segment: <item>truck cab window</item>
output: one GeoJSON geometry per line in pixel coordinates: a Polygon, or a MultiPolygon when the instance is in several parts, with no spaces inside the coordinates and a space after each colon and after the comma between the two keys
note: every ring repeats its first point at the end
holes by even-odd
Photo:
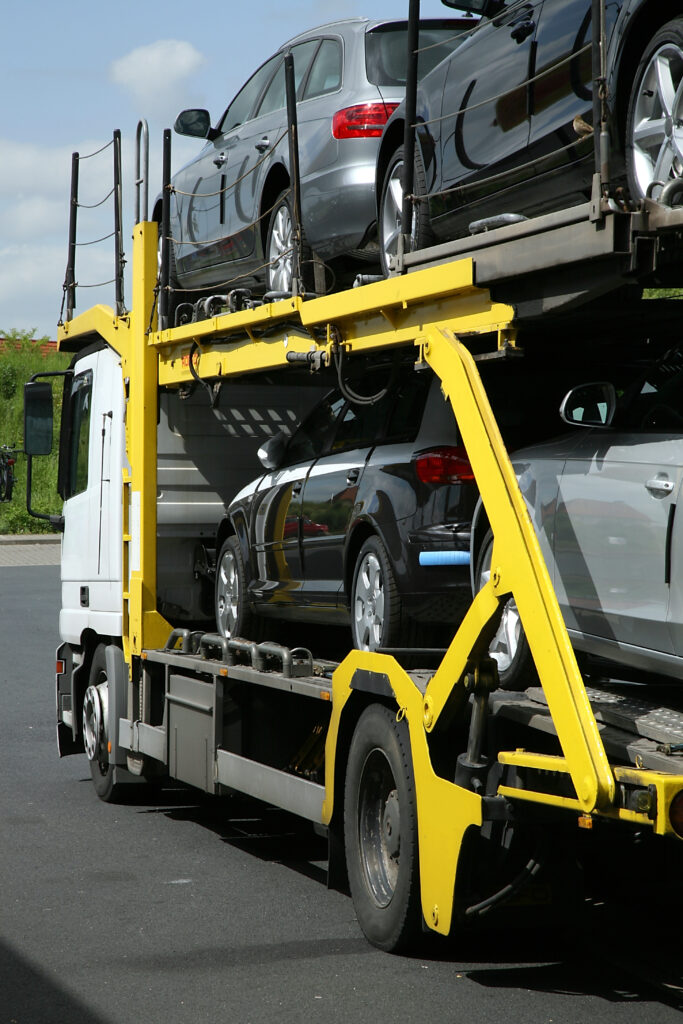
{"type": "Polygon", "coordinates": [[[87,372],[74,378],[70,396],[69,411],[71,429],[70,434],[67,486],[64,498],[69,498],[86,490],[88,482],[88,469],[90,418],[92,401],[92,371],[87,372]]]}

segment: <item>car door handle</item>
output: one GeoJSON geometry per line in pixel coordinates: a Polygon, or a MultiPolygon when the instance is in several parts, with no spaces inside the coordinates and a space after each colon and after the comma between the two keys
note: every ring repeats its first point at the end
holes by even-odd
{"type": "Polygon", "coordinates": [[[361,471],[357,468],[355,468],[348,471],[346,481],[347,485],[351,485],[357,482],[361,471]]]}
{"type": "Polygon", "coordinates": [[[218,167],[220,167],[227,163],[227,158],[226,154],[222,152],[217,156],[213,159],[213,163],[218,167]]]}
{"type": "Polygon", "coordinates": [[[511,33],[511,36],[516,42],[521,43],[535,31],[535,22],[530,20],[524,20],[513,26],[511,33]]]}
{"type": "Polygon", "coordinates": [[[674,488],[674,483],[668,479],[656,477],[646,482],[645,486],[647,490],[653,493],[664,494],[669,494],[673,492],[674,488]]]}
{"type": "Polygon", "coordinates": [[[302,481],[298,481],[292,484],[292,497],[297,497],[301,493],[302,485],[302,481]]]}
{"type": "Polygon", "coordinates": [[[261,153],[265,152],[270,146],[270,141],[268,137],[264,136],[260,141],[255,144],[256,150],[261,153]]]}

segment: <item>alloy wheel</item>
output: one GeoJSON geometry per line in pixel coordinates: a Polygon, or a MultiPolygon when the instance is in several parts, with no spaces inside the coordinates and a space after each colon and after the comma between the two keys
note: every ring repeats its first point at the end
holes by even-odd
{"type": "Polygon", "coordinates": [[[631,137],[633,156],[633,175],[640,192],[644,196],[652,182],[666,182],[671,179],[683,175],[683,50],[674,42],[666,42],[652,56],[639,84],[635,98],[631,123],[631,137]]]}
{"type": "Polygon", "coordinates": [[[239,601],[239,575],[234,552],[229,547],[224,550],[218,569],[216,597],[217,619],[221,634],[228,637],[233,635],[238,615],[239,601]]]}
{"type": "Polygon", "coordinates": [[[371,551],[365,554],[360,565],[356,579],[353,606],[355,633],[360,650],[373,650],[381,645],[385,614],[384,580],[379,560],[376,554],[371,551]]]}
{"type": "Polygon", "coordinates": [[[268,271],[268,284],[269,290],[284,292],[291,292],[292,284],[293,248],[293,229],[291,213],[287,203],[282,203],[275,212],[270,226],[267,249],[268,271]]]}

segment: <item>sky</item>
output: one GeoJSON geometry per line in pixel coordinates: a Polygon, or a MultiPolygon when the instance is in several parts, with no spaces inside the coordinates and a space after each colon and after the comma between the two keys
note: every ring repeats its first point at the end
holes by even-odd
{"type": "MultiPolygon", "coordinates": [[[[253,0],[203,0],[195,6],[173,0],[118,0],[114,3],[74,0],[62,5],[50,0],[25,0],[7,5],[3,15],[3,96],[0,117],[0,337],[13,328],[32,331],[35,337],[56,338],[67,258],[71,153],[89,156],[111,141],[114,128],[122,130],[124,247],[130,259],[134,206],[135,136],[139,119],[148,120],[150,140],[150,206],[160,189],[162,132],[183,108],[206,107],[215,121],[250,74],[286,40],[297,33],[332,20],[359,15],[375,18],[407,17],[408,0],[253,0]]],[[[114,306],[114,286],[88,287],[113,278],[115,242],[111,239],[78,248],[76,257],[77,314],[97,303],[114,306]]],[[[112,147],[79,163],[79,201],[93,207],[106,197],[112,186],[112,147]]],[[[112,199],[93,209],[79,209],[79,242],[97,240],[114,229],[112,199]]],[[[201,148],[202,143],[173,135],[173,168],[181,166],[201,148]]],[[[422,17],[447,17],[453,13],[437,0],[421,0],[422,17]]],[[[130,281],[126,281],[125,300],[130,301],[130,281]]]]}

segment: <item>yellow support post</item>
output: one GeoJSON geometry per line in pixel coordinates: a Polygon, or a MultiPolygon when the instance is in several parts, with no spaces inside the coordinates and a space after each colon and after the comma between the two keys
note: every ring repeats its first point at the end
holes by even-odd
{"type": "Polygon", "coordinates": [[[135,226],[133,237],[133,260],[136,272],[133,276],[133,309],[122,352],[122,368],[126,398],[126,447],[130,464],[130,474],[124,473],[124,522],[129,540],[124,541],[124,590],[129,595],[124,600],[124,648],[126,660],[141,653],[143,649],[163,646],[172,628],[156,610],[157,548],[157,443],[158,363],[156,349],[149,344],[147,332],[152,316],[155,283],[157,274],[157,225],[146,221],[135,226]]]}

